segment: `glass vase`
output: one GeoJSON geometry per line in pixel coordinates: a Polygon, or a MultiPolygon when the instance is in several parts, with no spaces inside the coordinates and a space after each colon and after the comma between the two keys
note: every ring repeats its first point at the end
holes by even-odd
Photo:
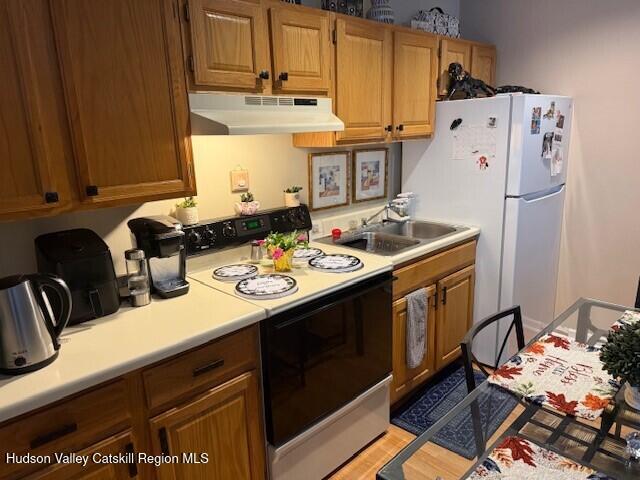
{"type": "Polygon", "coordinates": [[[292,270],[293,261],[294,249],[286,250],[278,259],[273,259],[274,264],[274,268],[276,272],[287,272],[292,270]]]}

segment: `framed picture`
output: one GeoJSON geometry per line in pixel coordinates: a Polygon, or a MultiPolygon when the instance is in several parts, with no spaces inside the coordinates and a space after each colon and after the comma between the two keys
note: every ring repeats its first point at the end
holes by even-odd
{"type": "Polygon", "coordinates": [[[353,196],[354,202],[360,202],[383,198],[387,197],[388,171],[388,149],[384,148],[359,150],[353,152],[353,196]]]}
{"type": "Polygon", "coordinates": [[[309,192],[310,206],[311,210],[318,210],[340,206],[348,205],[349,201],[349,180],[350,152],[346,151],[341,152],[309,153],[309,192]]]}

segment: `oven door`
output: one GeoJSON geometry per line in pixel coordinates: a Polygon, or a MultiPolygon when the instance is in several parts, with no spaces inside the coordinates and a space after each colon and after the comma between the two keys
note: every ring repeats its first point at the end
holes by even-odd
{"type": "Polygon", "coordinates": [[[358,283],[300,307],[265,320],[262,324],[263,375],[265,390],[267,433],[269,442],[275,446],[281,445],[321,419],[347,404],[359,395],[388,376],[392,369],[392,276],[390,272],[358,283]]]}

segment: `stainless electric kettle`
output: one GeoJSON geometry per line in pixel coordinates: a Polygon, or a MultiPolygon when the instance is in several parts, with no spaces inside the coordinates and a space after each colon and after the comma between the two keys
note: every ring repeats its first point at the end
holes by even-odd
{"type": "Polygon", "coordinates": [[[51,275],[31,274],[29,275],[16,275],[0,279],[0,373],[9,374],[20,374],[33,371],[48,365],[57,357],[60,346],[58,339],[69,318],[71,310],[71,294],[65,282],[61,279],[51,275]],[[53,296],[51,303],[49,297],[52,292],[53,296]]]}

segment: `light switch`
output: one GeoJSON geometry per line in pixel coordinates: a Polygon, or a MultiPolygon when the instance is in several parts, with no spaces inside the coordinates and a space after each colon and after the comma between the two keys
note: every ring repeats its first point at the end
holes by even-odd
{"type": "Polygon", "coordinates": [[[231,190],[233,193],[240,192],[245,192],[249,190],[249,174],[248,170],[240,169],[235,169],[230,172],[231,180],[231,190]]]}

